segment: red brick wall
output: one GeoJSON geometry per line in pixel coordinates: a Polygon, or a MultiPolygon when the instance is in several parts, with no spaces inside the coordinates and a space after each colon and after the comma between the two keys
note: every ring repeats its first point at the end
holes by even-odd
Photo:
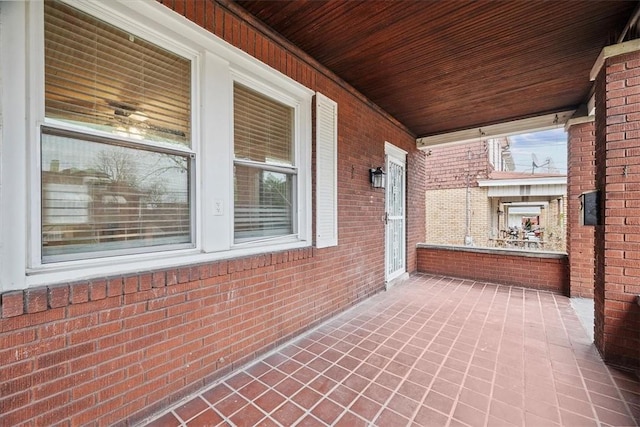
{"type": "Polygon", "coordinates": [[[212,1],[169,1],[168,6],[297,81],[334,99],[339,105],[339,201],[339,247],[320,249],[309,248],[159,271],[123,277],[118,276],[71,284],[54,284],[42,288],[6,293],[0,298],[0,425],[51,425],[60,421],[76,425],[94,422],[103,425],[133,423],[174,402],[263,353],[384,288],[384,192],[369,187],[368,168],[384,163],[384,144],[386,140],[408,151],[407,249],[408,272],[416,271],[416,244],[424,239],[424,154],[416,150],[415,139],[403,127],[311,59],[242,14],[212,1]]]}
{"type": "Polygon", "coordinates": [[[597,347],[607,362],[640,368],[640,308],[636,303],[636,295],[640,294],[640,54],[636,51],[607,59],[596,80],[596,183],[601,195],[603,224],[596,228],[596,244],[595,253],[596,261],[595,296],[596,317],[595,338],[597,347]]]}
{"type": "Polygon", "coordinates": [[[426,189],[429,190],[455,188],[463,188],[467,186],[467,176],[470,176],[470,182],[473,187],[477,187],[477,179],[487,179],[490,167],[486,150],[486,146],[485,142],[478,139],[478,141],[462,144],[440,147],[435,146],[426,151],[428,154],[426,162],[426,189]]]}
{"type": "Polygon", "coordinates": [[[595,271],[594,248],[594,240],[595,226],[580,226],[580,202],[579,197],[582,192],[595,190],[595,121],[571,125],[568,131],[568,160],[567,193],[568,200],[567,215],[567,251],[569,255],[570,277],[570,296],[592,298],[594,294],[594,277],[595,271]]]}
{"type": "Polygon", "coordinates": [[[566,256],[559,254],[547,255],[539,253],[494,250],[490,249],[447,247],[442,246],[420,245],[417,252],[419,272],[456,277],[535,289],[548,290],[559,293],[566,293],[568,284],[568,262],[566,256]]]}

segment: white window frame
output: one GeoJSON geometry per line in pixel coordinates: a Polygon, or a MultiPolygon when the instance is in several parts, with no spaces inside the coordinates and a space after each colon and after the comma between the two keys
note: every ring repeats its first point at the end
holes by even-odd
{"type": "Polygon", "coordinates": [[[4,3],[0,12],[0,59],[12,67],[1,66],[0,73],[2,110],[1,141],[27,141],[27,144],[2,144],[0,155],[0,267],[4,273],[0,280],[0,292],[62,282],[162,268],[171,268],[187,264],[311,246],[311,104],[313,91],[271,68],[153,0],[125,2],[96,2],[89,0],[63,0],[68,4],[182,56],[192,60],[192,141],[191,150],[195,152],[192,207],[193,213],[193,248],[181,249],[47,263],[41,263],[40,172],[39,156],[40,126],[44,124],[44,90],[43,3],[39,1],[4,3]],[[273,241],[233,244],[233,85],[235,80],[295,108],[295,161],[298,169],[296,225],[297,234],[273,241]]]}
{"type": "MultiPolygon", "coordinates": [[[[33,69],[34,79],[42,89],[34,91],[32,98],[35,105],[35,122],[40,124],[33,130],[39,141],[32,144],[30,171],[31,183],[30,201],[31,211],[30,267],[38,269],[46,265],[64,265],[68,262],[83,259],[99,259],[107,257],[169,251],[173,248],[196,248],[196,229],[195,225],[196,213],[196,167],[199,145],[198,132],[199,111],[196,107],[198,99],[197,87],[199,72],[199,57],[197,51],[186,46],[175,43],[160,33],[147,28],[138,28],[134,23],[91,3],[89,7],[68,2],[70,5],[108,23],[165,49],[174,54],[190,61],[191,65],[190,88],[191,108],[190,134],[191,138],[188,145],[170,144],[146,140],[140,141],[116,135],[112,133],[93,130],[86,126],[72,124],[58,120],[47,118],[44,111],[45,106],[44,85],[44,18],[43,7],[37,9],[38,31],[31,31],[36,44],[38,65],[33,69]],[[190,243],[123,249],[102,250],[60,255],[49,256],[46,262],[42,253],[42,215],[34,213],[42,212],[41,163],[40,165],[43,127],[69,133],[70,137],[74,135],[83,140],[95,138],[107,140],[112,147],[119,142],[130,149],[142,149],[184,156],[190,158],[189,196],[190,216],[190,243]]],[[[40,1],[37,5],[44,6],[40,1]]]]}
{"type": "MultiPolygon", "coordinates": [[[[299,211],[298,202],[304,194],[297,190],[301,181],[299,176],[302,172],[299,165],[303,160],[300,155],[305,150],[300,150],[295,142],[301,140],[299,125],[302,112],[301,106],[299,100],[281,92],[274,90],[266,84],[239,70],[232,69],[231,75],[232,79],[232,93],[234,84],[238,83],[255,91],[267,97],[279,102],[292,108],[294,113],[293,122],[294,131],[293,138],[294,143],[293,166],[282,168],[289,173],[295,170],[294,176],[296,193],[293,202],[293,213],[299,211]]],[[[292,234],[288,235],[272,237],[251,239],[244,241],[235,241],[235,237],[232,238],[234,242],[233,246],[238,248],[247,246],[271,244],[278,242],[294,241],[298,239],[301,224],[294,217],[292,234]]],[[[232,141],[235,141],[235,137],[232,137],[232,141]]],[[[236,160],[231,150],[234,158],[234,165],[236,160]]]]}

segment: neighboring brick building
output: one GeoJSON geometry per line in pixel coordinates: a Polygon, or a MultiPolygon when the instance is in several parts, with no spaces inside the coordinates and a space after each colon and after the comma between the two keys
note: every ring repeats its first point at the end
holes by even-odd
{"type": "Polygon", "coordinates": [[[528,249],[565,251],[566,209],[566,178],[562,175],[513,172],[514,165],[509,149],[509,138],[494,138],[455,145],[429,148],[427,160],[426,209],[426,242],[434,244],[486,246],[490,247],[510,245],[514,247],[519,245],[528,249]],[[509,242],[506,232],[511,227],[522,227],[522,218],[530,216],[544,232],[540,235],[543,243],[509,242]]]}
{"type": "Polygon", "coordinates": [[[478,187],[478,180],[487,178],[493,167],[489,160],[489,144],[484,139],[469,143],[442,147],[433,147],[427,152],[426,169],[427,173],[426,188],[426,243],[463,245],[471,240],[474,244],[487,245],[489,236],[487,232],[490,228],[490,208],[486,190],[478,187]]]}

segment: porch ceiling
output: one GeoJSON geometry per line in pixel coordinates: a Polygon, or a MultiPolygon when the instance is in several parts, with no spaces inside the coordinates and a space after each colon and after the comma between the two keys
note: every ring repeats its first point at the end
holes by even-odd
{"type": "Polygon", "coordinates": [[[418,137],[477,127],[576,108],[587,101],[592,87],[589,72],[602,48],[615,42],[634,12],[637,1],[490,1],[354,1],[337,0],[321,1],[295,0],[285,1],[237,0],[238,4],[334,72],[406,126],[418,137]]]}

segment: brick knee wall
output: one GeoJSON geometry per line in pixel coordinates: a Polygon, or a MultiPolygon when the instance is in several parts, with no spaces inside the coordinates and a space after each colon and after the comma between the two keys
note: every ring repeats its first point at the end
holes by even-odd
{"type": "Polygon", "coordinates": [[[515,251],[502,251],[498,249],[489,249],[427,245],[420,245],[417,252],[418,260],[418,271],[426,273],[456,277],[535,289],[547,290],[559,293],[566,294],[568,285],[568,261],[566,255],[562,254],[545,255],[544,253],[523,252],[519,254],[515,251]]]}
{"type": "Polygon", "coordinates": [[[333,271],[331,277],[325,274],[326,265],[332,261],[310,248],[142,274],[7,293],[2,296],[2,311],[4,318],[0,319],[0,373],[2,393],[0,397],[0,425],[13,425],[32,420],[37,425],[51,425],[66,419],[74,425],[83,425],[95,421],[107,425],[126,420],[135,421],[196,390],[330,316],[381,290],[380,269],[372,268],[368,273],[356,275],[347,269],[333,271]]]}

